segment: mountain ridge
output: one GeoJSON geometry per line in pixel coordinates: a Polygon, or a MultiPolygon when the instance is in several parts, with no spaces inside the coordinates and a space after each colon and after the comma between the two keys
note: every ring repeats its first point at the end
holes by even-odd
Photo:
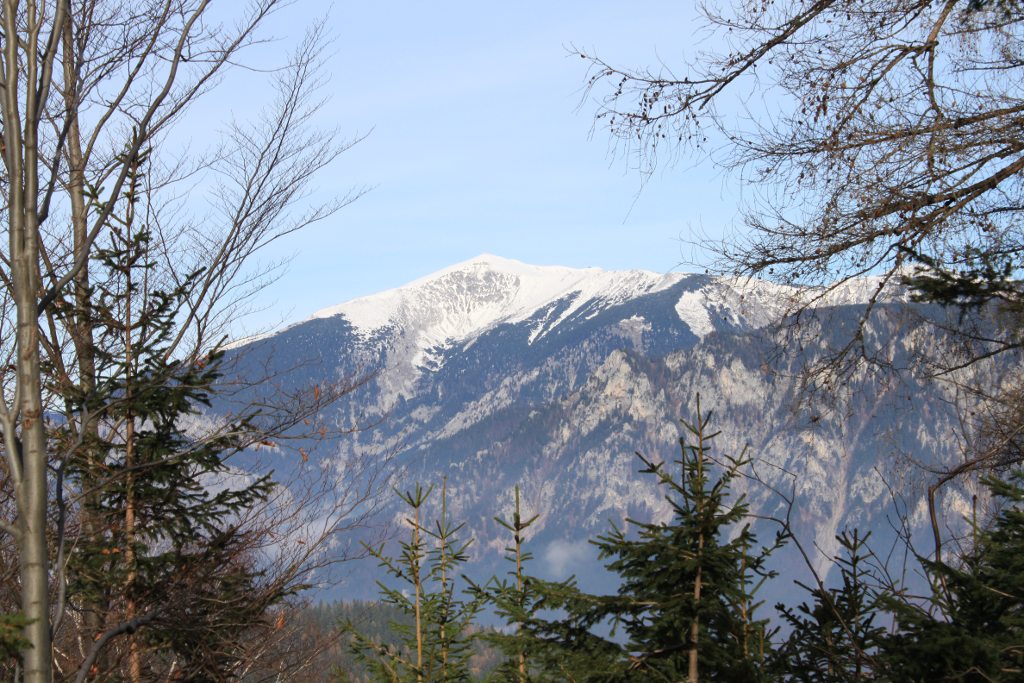
{"type": "MultiPolygon", "coordinates": [[[[287,380],[297,383],[342,376],[369,365],[385,369],[378,379],[325,412],[323,418],[339,428],[368,417],[389,415],[377,428],[335,443],[333,457],[342,460],[388,440],[403,439],[410,477],[429,483],[447,475],[452,509],[465,517],[467,532],[477,538],[474,571],[496,569],[504,539],[490,519],[510,509],[512,489],[520,485],[529,514],[543,514],[531,536],[545,569],[593,571],[593,557],[579,564],[587,539],[606,530],[607,518],[660,520],[668,510],[653,482],[637,474],[635,451],[666,462],[678,456],[681,417],[692,420],[698,393],[704,410],[714,409],[722,447],[735,455],[749,440],[769,485],[794,492],[794,525],[812,550],[814,567],[826,570],[836,531],[849,524],[865,524],[880,540],[893,539],[885,486],[900,464],[882,457],[896,433],[902,451],[949,459],[953,417],[936,408],[937,388],[919,384],[889,389],[860,376],[846,390],[857,413],[811,418],[788,412],[796,388],[764,370],[771,342],[763,330],[803,294],[827,323],[807,341],[805,353],[813,355],[837,339],[884,282],[876,278],[847,282],[844,291],[795,291],[782,285],[693,274],[536,267],[486,254],[385,292],[330,307],[256,343],[243,341],[234,349],[274,349],[276,363],[319,357],[319,366],[298,370],[287,380]],[[898,391],[911,391],[915,401],[905,401],[898,391]]],[[[777,514],[779,499],[747,481],[742,487],[757,515],[777,514]]],[[[878,305],[868,323],[869,334],[903,334],[878,305]]],[[[371,567],[353,580],[353,596],[369,590],[371,567]]],[[[906,511],[914,525],[924,523],[917,501],[906,511]]],[[[966,502],[953,494],[945,503],[953,508],[966,502]]],[[[400,510],[385,513],[401,526],[400,510]]]]}

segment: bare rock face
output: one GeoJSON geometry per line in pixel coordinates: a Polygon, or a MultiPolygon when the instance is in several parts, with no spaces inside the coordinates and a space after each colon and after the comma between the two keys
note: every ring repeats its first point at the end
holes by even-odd
{"type": "MultiPolygon", "coordinates": [[[[846,387],[847,411],[820,416],[792,410],[793,387],[765,369],[771,349],[761,330],[803,292],[755,281],[733,281],[701,275],[538,267],[484,255],[396,289],[337,305],[270,337],[242,343],[284,365],[300,358],[320,358],[320,365],[293,373],[289,381],[343,375],[370,364],[386,370],[375,383],[334,407],[328,419],[344,426],[360,415],[390,414],[377,430],[337,444],[339,458],[375,439],[404,438],[408,481],[438,482],[447,474],[451,509],[476,539],[469,571],[479,578],[504,569],[499,561],[508,540],[492,517],[511,515],[514,485],[520,486],[527,515],[540,514],[529,541],[537,560],[533,572],[557,579],[576,572],[584,586],[608,587],[588,540],[629,519],[668,521],[669,508],[651,476],[638,474],[637,450],[650,459],[677,459],[683,419],[693,420],[699,393],[702,411],[714,410],[715,452],[739,455],[748,446],[752,476],[737,487],[760,517],[787,516],[817,570],[827,571],[837,531],[855,527],[874,532],[879,552],[895,536],[894,494],[912,528],[923,524],[923,507],[899,478],[904,471],[888,455],[897,450],[923,460],[949,459],[952,420],[932,397],[935,387],[903,385],[914,400],[899,402],[867,375],[846,387]]],[[[816,315],[827,321],[854,314],[877,284],[853,282],[840,294],[816,303],[816,315]]],[[[769,605],[788,591],[788,578],[807,577],[803,558],[791,549],[775,559],[789,576],[766,596],[769,605]]],[[[352,596],[372,594],[371,566],[357,570],[347,590],[352,596]]],[[[766,542],[777,528],[762,519],[754,527],[766,542]]],[[[821,342],[840,327],[822,325],[821,342]]],[[[913,337],[908,335],[903,353],[912,353],[913,337]]],[[[818,353],[812,343],[802,353],[818,353]]],[[[400,523],[398,507],[390,514],[400,523]]]]}

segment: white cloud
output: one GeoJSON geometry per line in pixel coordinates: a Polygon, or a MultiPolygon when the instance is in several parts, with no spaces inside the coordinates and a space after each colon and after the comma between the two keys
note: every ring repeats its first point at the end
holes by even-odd
{"type": "Polygon", "coordinates": [[[570,575],[586,571],[588,563],[592,563],[596,560],[597,550],[593,545],[586,541],[567,542],[563,541],[553,541],[544,552],[543,559],[547,573],[557,580],[565,579],[570,575]]]}

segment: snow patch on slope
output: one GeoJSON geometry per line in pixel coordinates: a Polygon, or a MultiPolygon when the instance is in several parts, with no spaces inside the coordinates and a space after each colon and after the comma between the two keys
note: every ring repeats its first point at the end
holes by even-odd
{"type": "Polygon", "coordinates": [[[411,359],[414,365],[421,365],[434,350],[442,350],[458,342],[466,343],[497,324],[524,322],[545,306],[567,298],[573,301],[552,320],[545,317],[532,331],[530,343],[542,337],[585,305],[598,301],[603,308],[623,303],[643,294],[660,291],[680,281],[685,276],[678,274],[664,275],[643,271],[606,271],[595,267],[580,269],[556,266],[535,266],[487,254],[442,270],[398,288],[350,301],[318,311],[310,319],[343,315],[364,337],[391,326],[416,348],[411,359]]]}
{"type": "Polygon", "coordinates": [[[698,289],[682,292],[675,309],[680,318],[687,323],[693,333],[702,338],[716,330],[716,323],[712,319],[712,314],[726,323],[747,329],[763,327],[783,313],[796,302],[799,289],[756,279],[744,278],[708,277],[698,289]]]}
{"type": "Polygon", "coordinates": [[[680,295],[679,300],[674,309],[682,321],[686,323],[694,334],[702,338],[713,332],[714,326],[707,310],[708,294],[703,287],[701,290],[684,292],[680,295]]]}
{"type": "MultiPolygon", "coordinates": [[[[479,335],[501,323],[522,323],[544,313],[533,325],[529,339],[531,345],[587,306],[587,319],[596,316],[601,311],[636,298],[676,287],[681,290],[674,310],[698,337],[703,338],[724,324],[744,329],[759,328],[804,305],[813,308],[865,302],[878,293],[881,277],[856,278],[828,288],[798,288],[750,278],[733,278],[675,273],[665,275],[646,271],[606,271],[595,267],[580,269],[558,266],[535,266],[487,253],[413,281],[403,286],[316,311],[308,320],[342,315],[365,340],[375,336],[389,347],[388,366],[410,363],[413,368],[435,367],[447,350],[460,343],[467,350],[479,335]]],[[[231,348],[263,337],[254,337],[232,343],[231,348]]]]}
{"type": "Polygon", "coordinates": [[[683,291],[675,308],[676,312],[698,337],[703,338],[715,330],[717,320],[746,329],[762,328],[798,310],[867,304],[873,297],[886,301],[907,301],[907,293],[896,278],[886,279],[878,275],[841,281],[824,287],[810,287],[802,288],[750,278],[708,277],[698,289],[683,291]]]}

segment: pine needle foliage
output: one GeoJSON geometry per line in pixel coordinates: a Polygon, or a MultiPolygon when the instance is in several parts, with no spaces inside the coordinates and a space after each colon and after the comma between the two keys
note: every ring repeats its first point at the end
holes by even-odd
{"type": "MultiPolygon", "coordinates": [[[[383,602],[412,617],[411,623],[393,621],[388,623],[399,644],[389,644],[362,632],[350,617],[341,622],[341,631],[349,638],[350,652],[356,661],[370,672],[371,680],[407,683],[461,683],[473,680],[470,659],[476,652],[476,641],[480,634],[474,627],[475,619],[484,605],[479,597],[465,601],[455,589],[455,580],[459,567],[468,559],[467,551],[474,540],[463,542],[457,536],[465,525],[452,523],[447,507],[446,477],[442,493],[440,518],[431,526],[424,526],[420,514],[434,486],[424,489],[418,482],[412,491],[396,492],[413,513],[406,521],[411,528],[409,540],[401,543],[402,552],[397,559],[384,555],[384,546],[373,548],[364,544],[367,551],[405,588],[393,588],[378,581],[383,602]]],[[[334,672],[340,681],[349,680],[346,671],[339,669],[334,672]]]]}
{"type": "MultiPolygon", "coordinates": [[[[502,652],[506,658],[495,670],[489,680],[513,683],[524,683],[538,679],[538,664],[532,659],[543,654],[537,652],[539,643],[534,635],[524,630],[522,620],[537,617],[539,603],[542,595],[539,589],[543,583],[525,573],[525,565],[534,559],[532,553],[524,550],[526,530],[539,518],[538,514],[524,520],[521,510],[519,485],[514,488],[515,509],[510,521],[494,516],[496,522],[511,533],[513,538],[512,545],[505,548],[505,559],[514,566],[507,574],[510,578],[493,578],[486,584],[481,586],[470,581],[470,592],[490,605],[497,617],[505,620],[510,628],[514,626],[508,633],[496,632],[482,635],[482,639],[502,652]]],[[[566,653],[556,647],[553,652],[558,656],[546,658],[549,666],[559,666],[556,660],[566,653]]],[[[571,587],[572,581],[562,584],[563,590],[571,587]]]]}
{"type": "MultiPolygon", "coordinates": [[[[215,681],[224,679],[236,664],[241,636],[263,622],[266,611],[286,596],[279,590],[255,589],[261,575],[252,558],[249,540],[241,523],[247,511],[265,501],[275,487],[269,475],[211,488],[235,473],[225,459],[243,448],[252,431],[247,417],[212,438],[190,434],[189,423],[209,401],[220,375],[221,351],[191,362],[171,359],[167,350],[176,330],[174,315],[192,279],[172,291],[161,290],[150,281],[150,232],[138,224],[136,214],[147,155],[144,151],[132,166],[121,212],[109,216],[107,245],[95,251],[97,281],[90,292],[88,316],[99,331],[95,352],[97,384],[89,395],[64,394],[82,421],[94,421],[99,427],[88,436],[89,443],[75,445],[77,431],[70,425],[56,427],[55,440],[84,455],[57,471],[59,488],[62,476],[77,480],[86,493],[81,513],[103,532],[79,539],[68,559],[70,591],[84,602],[101,607],[107,624],[128,623],[125,646],[113,657],[126,659],[132,678],[144,678],[163,660],[176,660],[177,681],[215,681]]],[[[92,202],[96,207],[99,193],[92,192],[92,202]]],[[[68,505],[59,499],[62,515],[68,505]]]]}
{"type": "Polygon", "coordinates": [[[678,475],[669,471],[669,463],[651,461],[638,453],[646,473],[656,478],[674,515],[670,522],[657,524],[626,520],[632,530],[613,525],[610,532],[594,541],[609,569],[623,580],[617,595],[597,596],[581,592],[574,582],[550,583],[530,579],[525,585],[531,599],[523,608],[508,599],[501,605],[510,622],[521,624],[520,637],[510,643],[524,652],[530,666],[522,679],[578,681],[697,681],[702,678],[725,681],[763,681],[769,676],[766,666],[771,650],[768,621],[757,617],[756,592],[773,574],[764,567],[768,554],[786,540],[780,533],[772,546],[760,549],[747,519],[748,509],[743,496],[731,500],[730,487],[748,461],[744,453],[738,457],[720,456],[718,467],[711,456],[711,441],[719,434],[710,432],[711,411],[702,416],[698,396],[697,421],[684,424],[678,475]],[[561,610],[566,617],[549,621],[540,615],[545,610],[561,610]],[[612,627],[608,638],[595,633],[603,625],[612,627]]]}
{"type": "Polygon", "coordinates": [[[22,632],[27,622],[23,614],[19,613],[0,614],[0,657],[7,659],[20,659],[20,651],[31,645],[23,636],[22,632]]]}
{"type": "Polygon", "coordinates": [[[961,683],[1004,683],[1024,681],[1024,472],[1017,469],[1005,479],[987,478],[983,482],[1002,506],[994,524],[983,529],[972,519],[976,537],[975,547],[958,566],[919,558],[932,579],[933,595],[929,603],[922,606],[890,598],[887,605],[896,614],[899,630],[890,640],[880,658],[886,666],[892,679],[911,683],[937,681],[961,683]]]}
{"type": "Polygon", "coordinates": [[[836,536],[842,553],[834,560],[841,572],[842,586],[834,589],[812,588],[797,582],[812,595],[812,605],[804,603],[793,609],[781,604],[775,607],[791,629],[789,637],[779,647],[773,659],[773,668],[783,679],[803,683],[859,683],[878,679],[880,672],[876,659],[879,648],[884,646],[888,631],[877,622],[883,610],[883,596],[875,589],[869,564],[873,555],[868,548],[869,533],[862,536],[856,530],[852,533],[844,532],[836,536]]]}

